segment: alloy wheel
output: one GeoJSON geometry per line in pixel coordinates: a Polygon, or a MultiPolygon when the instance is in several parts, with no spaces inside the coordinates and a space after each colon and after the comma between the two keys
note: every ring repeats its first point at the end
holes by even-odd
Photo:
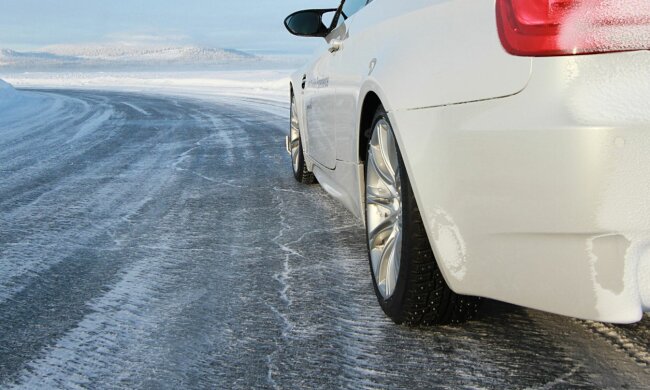
{"type": "Polygon", "coordinates": [[[385,119],[379,118],[374,127],[368,150],[366,181],[366,226],[372,271],[378,289],[384,299],[389,299],[395,291],[399,274],[401,259],[402,237],[402,196],[398,152],[397,146],[391,126],[385,119]]]}
{"type": "Polygon", "coordinates": [[[293,169],[294,173],[299,173],[300,157],[300,148],[301,148],[299,123],[296,105],[295,102],[295,98],[292,97],[291,104],[291,109],[290,130],[289,145],[289,149],[291,156],[293,169]]]}

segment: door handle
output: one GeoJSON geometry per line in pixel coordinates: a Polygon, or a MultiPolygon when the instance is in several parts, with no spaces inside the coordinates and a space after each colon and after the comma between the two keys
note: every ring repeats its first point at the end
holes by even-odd
{"type": "Polygon", "coordinates": [[[334,53],[340,51],[343,47],[343,41],[338,39],[332,39],[330,42],[330,46],[329,51],[330,53],[334,53]]]}

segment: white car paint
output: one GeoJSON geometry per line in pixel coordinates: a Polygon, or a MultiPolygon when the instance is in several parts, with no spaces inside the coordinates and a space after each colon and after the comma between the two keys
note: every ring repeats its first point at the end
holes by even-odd
{"type": "Polygon", "coordinates": [[[588,319],[624,323],[637,322],[650,307],[650,87],[650,53],[643,51],[586,56],[534,58],[512,56],[503,49],[497,31],[494,1],[458,0],[375,0],[328,35],[319,58],[292,77],[292,85],[299,109],[308,165],[324,188],[363,220],[363,162],[359,156],[362,110],[368,94],[376,95],[388,111],[435,255],[450,287],[459,294],[483,296],[556,313],[588,319]],[[327,50],[332,39],[342,41],[341,49],[332,53],[327,50]],[[301,89],[302,75],[307,75],[307,89],[301,89]],[[319,93],[318,109],[313,108],[319,93]]]}

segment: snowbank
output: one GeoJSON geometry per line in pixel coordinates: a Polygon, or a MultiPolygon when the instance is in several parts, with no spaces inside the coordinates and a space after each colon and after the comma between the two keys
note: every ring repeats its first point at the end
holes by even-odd
{"type": "Polygon", "coordinates": [[[7,111],[9,107],[15,105],[19,95],[12,85],[8,83],[1,79],[0,80],[0,115],[7,115],[6,111],[7,111]]]}
{"type": "Polygon", "coordinates": [[[9,84],[1,79],[0,80],[0,99],[7,98],[14,95],[15,91],[13,87],[9,84]]]}
{"type": "Polygon", "coordinates": [[[221,97],[228,96],[260,99],[279,103],[288,104],[289,94],[290,70],[248,70],[242,71],[182,72],[75,72],[53,73],[55,72],[10,74],[4,78],[19,88],[45,88],[101,90],[156,93],[160,94],[201,98],[221,97]]]}
{"type": "Polygon", "coordinates": [[[8,131],[14,129],[17,122],[29,121],[35,116],[46,111],[55,111],[60,108],[64,98],[60,96],[51,96],[42,93],[16,90],[12,85],[0,79],[0,138],[8,131]]]}

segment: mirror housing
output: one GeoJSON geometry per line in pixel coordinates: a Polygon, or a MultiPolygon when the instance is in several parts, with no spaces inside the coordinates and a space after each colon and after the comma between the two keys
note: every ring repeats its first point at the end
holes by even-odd
{"type": "Polygon", "coordinates": [[[323,21],[323,15],[332,12],[338,11],[338,9],[313,9],[309,10],[304,10],[295,12],[287,17],[284,22],[285,26],[290,33],[297,36],[310,37],[325,37],[330,32],[330,28],[326,26],[323,21]]]}

